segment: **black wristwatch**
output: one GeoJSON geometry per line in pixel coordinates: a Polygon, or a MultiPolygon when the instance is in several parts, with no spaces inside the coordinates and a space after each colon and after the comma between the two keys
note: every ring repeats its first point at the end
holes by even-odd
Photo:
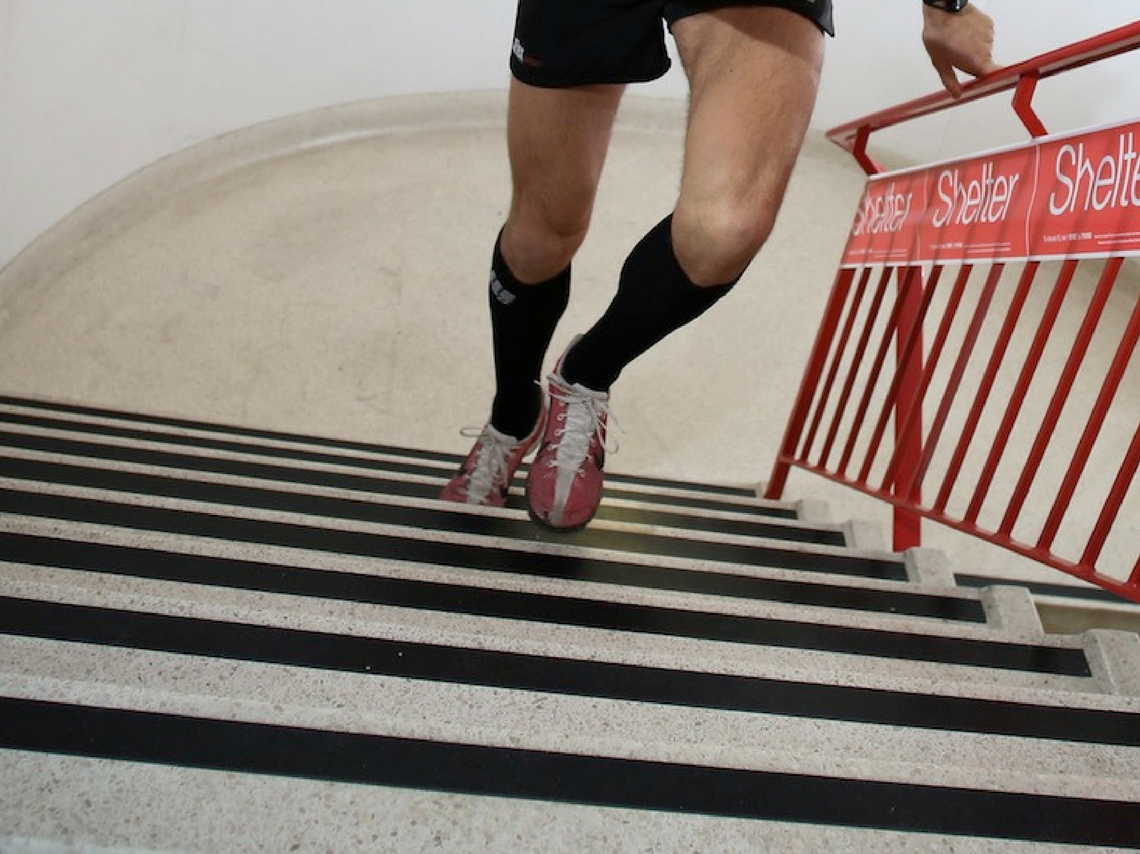
{"type": "Polygon", "coordinates": [[[969,0],[922,0],[926,5],[950,13],[957,13],[965,9],[968,4],[969,0]]]}

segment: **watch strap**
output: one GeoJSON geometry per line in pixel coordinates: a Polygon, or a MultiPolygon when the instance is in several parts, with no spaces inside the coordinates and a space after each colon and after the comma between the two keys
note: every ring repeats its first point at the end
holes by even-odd
{"type": "Polygon", "coordinates": [[[950,13],[957,13],[962,11],[968,4],[969,0],[922,0],[926,5],[950,13]]]}

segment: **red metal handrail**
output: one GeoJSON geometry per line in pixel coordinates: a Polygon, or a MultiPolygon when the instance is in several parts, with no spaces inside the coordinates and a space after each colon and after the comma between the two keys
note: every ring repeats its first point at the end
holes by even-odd
{"type": "Polygon", "coordinates": [[[1140,47],[1140,21],[996,72],[967,86],[960,100],[940,92],[836,128],[828,137],[847,148],[871,174],[765,495],[780,498],[792,466],[827,477],[894,505],[896,549],[919,545],[922,519],[938,521],[1140,602],[1140,553],[1140,537],[1119,547],[1130,496],[1140,505],[1140,407],[1134,416],[1119,400],[1130,369],[1140,347],[1140,300],[1119,287],[1126,256],[1140,256],[1140,121],[1048,138],[1031,105],[1038,80],[1140,47]],[[1028,144],[939,165],[882,175],[865,148],[874,131],[1015,88],[1014,108],[1034,139],[1028,144]],[[1089,378],[1092,344],[1105,330],[1110,302],[1121,302],[1126,323],[1102,372],[1089,378]],[[1060,466],[1049,462],[1061,420],[1082,407],[1090,393],[1088,417],[1074,430],[1079,438],[1071,457],[1060,466]],[[1092,490],[1097,514],[1087,532],[1073,533],[1072,504],[1092,490]],[[998,477],[1019,439],[1030,448],[1011,489],[998,477]],[[1107,485],[1090,484],[1089,463],[1105,443],[1111,461],[1107,485]],[[1047,405],[1036,421],[1029,402],[1044,383],[1049,391],[1047,405]],[[938,448],[956,421],[959,402],[964,415],[955,441],[938,448]],[[1053,376],[1045,355],[1060,348],[1064,366],[1053,376]],[[1022,533],[1039,509],[1043,518],[1036,534],[1022,533]],[[1010,363],[1019,343],[1025,345],[1020,365],[1010,363]],[[1043,507],[1031,501],[1035,492],[1047,492],[1043,507]],[[1058,261],[1052,286],[1041,272],[1052,269],[1058,261]],[[933,502],[923,500],[925,484],[932,485],[933,502]],[[1063,473],[1055,484],[1046,482],[1054,469],[1063,473]],[[986,323],[1000,304],[1005,316],[986,323]],[[987,437],[985,415],[997,421],[987,437]],[[1017,275],[1012,295],[1003,281],[1017,275]],[[1112,566],[1100,567],[1109,552],[1112,566]]]}
{"type": "Polygon", "coordinates": [[[1037,81],[1133,50],[1140,47],[1140,20],[1130,24],[998,70],[966,84],[959,99],[944,90],[877,112],[834,128],[827,133],[828,139],[851,152],[869,175],[883,171],[867,152],[866,147],[872,133],[1006,91],[1015,90],[1013,108],[1033,137],[1046,135],[1044,126],[1031,107],[1037,81]]]}

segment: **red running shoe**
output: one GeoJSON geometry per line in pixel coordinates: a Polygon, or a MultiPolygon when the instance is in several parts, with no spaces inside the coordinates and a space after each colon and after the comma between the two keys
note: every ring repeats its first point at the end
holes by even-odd
{"type": "Polygon", "coordinates": [[[533,449],[542,433],[544,418],[542,412],[532,433],[521,440],[506,435],[497,430],[489,423],[477,434],[464,430],[464,435],[477,435],[477,441],[457,473],[451,479],[443,490],[441,496],[442,500],[475,505],[501,507],[505,505],[508,490],[516,471],[527,454],[533,449]]]}
{"type": "Polygon", "coordinates": [[[570,385],[559,375],[560,364],[548,378],[549,414],[541,446],[529,472],[526,490],[530,515],[536,522],[557,530],[572,531],[584,527],[595,516],[602,494],[610,394],[589,389],[579,384],[570,385]]]}

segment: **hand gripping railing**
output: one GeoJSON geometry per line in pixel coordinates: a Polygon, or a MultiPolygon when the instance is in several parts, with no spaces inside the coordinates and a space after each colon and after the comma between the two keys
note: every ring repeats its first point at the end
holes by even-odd
{"type": "Polygon", "coordinates": [[[793,465],[885,500],[895,506],[895,548],[919,545],[922,518],[944,523],[1140,602],[1140,360],[1134,360],[1140,335],[1140,289],[1133,256],[1140,256],[1140,121],[1049,137],[1031,105],[1036,84],[1041,79],[1140,47],[1140,21],[973,81],[958,100],[939,92],[834,129],[828,137],[851,151],[870,176],[765,496],[780,498],[793,465]],[[1011,89],[1014,108],[1033,138],[1029,144],[922,168],[882,174],[866,148],[873,131],[1011,89]]]}

